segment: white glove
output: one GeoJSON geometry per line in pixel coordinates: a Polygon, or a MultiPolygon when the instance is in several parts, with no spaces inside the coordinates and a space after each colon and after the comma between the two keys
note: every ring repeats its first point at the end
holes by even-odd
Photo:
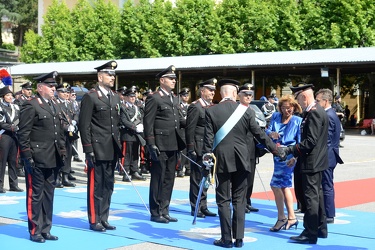
{"type": "Polygon", "coordinates": [[[142,133],[144,131],[144,127],[143,124],[140,124],[136,125],[136,132],[138,133],[142,133]]]}
{"type": "Polygon", "coordinates": [[[77,122],[74,120],[72,120],[72,125],[75,126],[77,125],[77,122]]]}
{"type": "Polygon", "coordinates": [[[68,130],[68,132],[74,132],[75,128],[73,125],[69,125],[68,130]]]}

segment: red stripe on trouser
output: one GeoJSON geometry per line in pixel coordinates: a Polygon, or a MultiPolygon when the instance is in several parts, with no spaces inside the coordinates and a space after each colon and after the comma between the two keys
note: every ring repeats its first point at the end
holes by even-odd
{"type": "Polygon", "coordinates": [[[140,158],[141,162],[139,163],[144,164],[146,163],[145,154],[145,148],[144,146],[140,146],[140,158]]]}
{"type": "Polygon", "coordinates": [[[122,144],[122,153],[124,157],[122,158],[121,159],[121,163],[123,167],[124,165],[124,163],[126,155],[126,144],[125,140],[122,144]]]}
{"type": "Polygon", "coordinates": [[[28,173],[27,172],[27,176],[26,176],[28,184],[27,197],[26,196],[27,202],[27,212],[28,220],[31,225],[31,227],[30,234],[33,235],[35,234],[36,226],[35,224],[32,220],[32,193],[33,195],[32,188],[32,175],[28,173]]]}
{"type": "MultiPolygon", "coordinates": [[[[88,169],[89,187],[89,205],[90,203],[89,211],[91,219],[90,223],[92,224],[96,223],[96,219],[95,202],[94,194],[95,186],[94,188],[95,180],[94,174],[95,172],[95,168],[89,167],[88,169]]],[[[87,162],[86,163],[87,165],[87,162]]]]}

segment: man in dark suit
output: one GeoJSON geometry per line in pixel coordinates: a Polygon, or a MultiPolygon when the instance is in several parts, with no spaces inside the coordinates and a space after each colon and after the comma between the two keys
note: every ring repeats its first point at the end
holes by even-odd
{"type": "Polygon", "coordinates": [[[328,139],[327,143],[328,157],[328,168],[323,171],[322,180],[322,185],[324,200],[326,216],[327,216],[327,223],[334,223],[335,211],[335,195],[333,179],[334,170],[337,164],[337,163],[342,164],[343,162],[339,155],[340,132],[341,128],[340,124],[340,120],[335,111],[331,106],[333,99],[332,91],[329,89],[320,89],[316,94],[316,102],[320,104],[325,110],[327,114],[329,122],[328,131],[328,139]]]}
{"type": "MultiPolygon", "coordinates": [[[[216,88],[217,78],[211,78],[198,84],[199,88],[199,94],[200,98],[192,103],[189,107],[187,111],[186,139],[187,149],[190,158],[195,161],[200,165],[203,166],[202,160],[203,152],[203,143],[205,124],[205,109],[212,105],[212,101],[214,97],[216,88]]],[[[202,178],[202,174],[210,174],[191,162],[190,169],[191,169],[190,180],[189,196],[191,208],[191,215],[194,216],[199,189],[199,186],[202,178]]],[[[203,189],[201,196],[197,217],[203,218],[206,216],[216,216],[216,214],[208,210],[207,203],[207,190],[203,189]]]]}
{"type": "Polygon", "coordinates": [[[145,138],[152,161],[152,165],[150,169],[151,177],[150,186],[149,201],[151,216],[151,221],[162,223],[177,222],[177,219],[169,216],[169,207],[174,184],[177,160],[177,152],[183,150],[185,147],[184,143],[179,134],[180,123],[179,125],[178,98],[171,92],[175,88],[176,80],[175,68],[173,65],[155,75],[159,81],[160,85],[159,89],[147,97],[145,106],[144,125],[144,132],[145,138]]]}
{"type": "Polygon", "coordinates": [[[81,104],[81,110],[79,116],[79,129],[83,150],[86,156],[86,162],[88,167],[87,200],[88,217],[91,230],[96,231],[103,232],[107,230],[114,230],[117,228],[108,223],[111,197],[114,189],[114,171],[118,158],[122,156],[119,138],[119,125],[120,99],[118,95],[110,89],[114,86],[115,76],[115,69],[118,67],[116,61],[110,61],[96,68],[98,80],[98,85],[83,96],[81,104]]]}
{"type": "Polygon", "coordinates": [[[219,212],[221,232],[221,239],[214,241],[214,245],[229,248],[233,247],[232,237],[237,240],[234,242],[235,247],[242,247],[244,234],[247,178],[250,170],[250,160],[248,140],[247,137],[254,137],[261,143],[267,147],[272,153],[277,155],[281,154],[283,160],[285,157],[283,151],[277,147],[258,125],[255,119],[255,112],[247,107],[236,102],[237,93],[239,82],[231,79],[222,79],[217,83],[221,87],[220,92],[223,99],[217,104],[206,109],[205,116],[206,121],[203,153],[214,153],[216,157],[216,173],[218,184],[216,191],[216,200],[219,212]],[[233,218],[231,215],[231,201],[233,209],[233,218]]]}
{"type": "Polygon", "coordinates": [[[290,87],[296,99],[304,111],[302,116],[303,120],[301,126],[301,142],[293,146],[288,147],[286,153],[292,153],[295,157],[299,157],[302,183],[306,205],[306,210],[304,216],[304,231],[298,236],[292,236],[290,239],[299,243],[316,244],[318,236],[325,239],[328,235],[323,195],[321,186],[322,182],[322,172],[327,169],[328,165],[327,143],[328,131],[328,118],[326,113],[322,107],[315,102],[313,89],[313,85],[302,83],[295,87],[290,87]]]}
{"type": "Polygon", "coordinates": [[[26,175],[26,202],[28,222],[28,227],[31,241],[42,243],[46,240],[57,240],[58,237],[50,234],[52,222],[54,191],[54,174],[64,165],[65,151],[65,137],[61,122],[62,112],[59,106],[53,101],[55,88],[57,84],[55,79],[57,72],[55,71],[35,78],[33,79],[37,81],[37,95],[32,99],[24,103],[21,109],[18,136],[20,147],[21,158],[23,159],[26,175]]]}
{"type": "MultiPolygon", "coordinates": [[[[144,181],[147,179],[145,177],[141,176],[139,166],[138,167],[139,159],[140,139],[143,140],[142,136],[144,128],[143,127],[143,111],[140,107],[135,104],[136,96],[136,88],[130,88],[125,91],[124,95],[124,99],[125,103],[121,108],[120,118],[121,120],[122,129],[120,130],[122,147],[123,155],[126,156],[122,159],[125,170],[130,175],[132,180],[140,180],[144,181]]],[[[123,176],[123,181],[128,182],[131,181],[125,173],[123,176]]]]}

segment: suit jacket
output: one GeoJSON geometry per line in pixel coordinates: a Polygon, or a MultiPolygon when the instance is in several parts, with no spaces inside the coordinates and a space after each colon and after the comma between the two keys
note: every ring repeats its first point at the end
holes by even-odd
{"type": "Polygon", "coordinates": [[[202,156],[205,125],[205,110],[207,106],[205,102],[201,98],[191,103],[187,111],[186,132],[185,130],[186,136],[186,141],[188,153],[190,151],[195,151],[198,156],[202,156]]]}
{"type": "Polygon", "coordinates": [[[119,124],[120,100],[119,95],[110,90],[110,99],[102,93],[98,86],[97,86],[84,95],[81,102],[81,107],[79,117],[79,128],[83,150],[86,153],[94,152],[96,160],[111,161],[117,156],[122,158],[122,155],[119,138],[119,124]]]}
{"type": "Polygon", "coordinates": [[[314,104],[309,111],[305,111],[303,115],[303,119],[301,125],[301,142],[293,146],[293,154],[296,156],[300,156],[300,168],[302,173],[314,173],[325,170],[328,166],[327,142],[328,132],[328,118],[326,113],[324,109],[318,104],[314,104]]]}
{"type": "MultiPolygon", "coordinates": [[[[254,136],[257,140],[268,148],[271,152],[276,153],[276,146],[272,141],[258,125],[255,119],[255,112],[251,109],[247,109],[243,116],[217,146],[214,151],[217,161],[217,173],[233,172],[244,169],[250,172],[250,159],[248,138],[254,136]]],[[[233,113],[239,104],[228,99],[206,109],[205,116],[206,121],[203,153],[211,152],[215,135],[233,113]]]]}
{"type": "Polygon", "coordinates": [[[167,95],[160,89],[149,95],[146,100],[144,119],[143,118],[144,126],[144,134],[147,145],[156,145],[160,151],[169,151],[182,150],[185,148],[185,144],[182,139],[179,133],[180,125],[180,119],[178,109],[178,99],[173,95],[173,103],[172,103],[169,95],[167,95]]]}
{"type": "Polygon", "coordinates": [[[21,158],[30,158],[32,157],[37,167],[44,168],[48,168],[63,167],[63,162],[62,155],[65,155],[65,137],[62,122],[62,112],[60,107],[56,104],[53,105],[56,112],[52,112],[51,108],[41,96],[38,93],[34,98],[24,103],[21,109],[20,116],[19,130],[17,133],[19,141],[21,158]]]}
{"type": "Polygon", "coordinates": [[[330,168],[334,168],[337,164],[338,163],[342,164],[343,162],[339,155],[340,132],[341,130],[341,123],[337,115],[335,110],[332,108],[330,108],[326,110],[326,111],[328,118],[329,123],[328,128],[328,140],[327,144],[328,156],[328,165],[330,168]]]}

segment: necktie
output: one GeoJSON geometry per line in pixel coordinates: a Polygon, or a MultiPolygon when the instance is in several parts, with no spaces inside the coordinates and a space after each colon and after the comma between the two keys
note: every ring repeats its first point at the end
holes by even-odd
{"type": "Polygon", "coordinates": [[[48,101],[48,104],[53,114],[54,116],[55,114],[55,109],[51,101],[48,101]]]}
{"type": "Polygon", "coordinates": [[[110,104],[111,102],[110,93],[107,94],[107,95],[109,102],[110,104]]]}

